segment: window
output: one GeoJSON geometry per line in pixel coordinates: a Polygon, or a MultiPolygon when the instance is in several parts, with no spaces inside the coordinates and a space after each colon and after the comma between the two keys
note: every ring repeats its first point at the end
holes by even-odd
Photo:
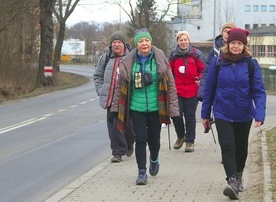
{"type": "Polygon", "coordinates": [[[269,26],[275,26],[275,24],[269,24],[269,26]]]}
{"type": "Polygon", "coordinates": [[[250,12],[250,5],[245,5],[245,12],[250,12]]]}
{"type": "Polygon", "coordinates": [[[253,12],[258,12],[258,5],[253,5],[253,12]]]}
{"type": "Polygon", "coordinates": [[[270,5],[269,8],[270,13],[271,12],[275,12],[275,5],[270,5]]]}
{"type": "Polygon", "coordinates": [[[254,29],[258,28],[258,24],[253,24],[253,29],[254,29]]]}
{"type": "Polygon", "coordinates": [[[245,28],[246,30],[250,29],[250,24],[245,24],[245,28]]]}
{"type": "Polygon", "coordinates": [[[265,56],[265,45],[257,45],[258,56],[265,56]]]}
{"type": "Polygon", "coordinates": [[[261,24],[261,27],[266,27],[266,24],[261,24]]]}
{"type": "Polygon", "coordinates": [[[261,5],[261,12],[266,12],[266,5],[261,5]]]}
{"type": "Polygon", "coordinates": [[[269,57],[273,56],[273,51],[272,50],[273,46],[269,45],[267,47],[267,56],[269,57]]]}
{"type": "Polygon", "coordinates": [[[276,55],[276,45],[268,45],[267,48],[267,56],[270,57],[275,57],[276,55]]]}
{"type": "Polygon", "coordinates": [[[251,49],[253,56],[257,56],[257,46],[255,45],[254,44],[251,48],[251,49]]]}

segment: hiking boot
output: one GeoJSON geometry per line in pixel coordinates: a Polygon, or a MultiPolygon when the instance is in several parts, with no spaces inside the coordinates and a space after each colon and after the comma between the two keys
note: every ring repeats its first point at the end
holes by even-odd
{"type": "Polygon", "coordinates": [[[159,170],[159,164],[160,166],[159,161],[157,157],[157,160],[153,161],[150,159],[150,163],[149,172],[151,176],[156,176],[158,174],[159,170]]]}
{"type": "Polygon", "coordinates": [[[193,152],[194,150],[194,144],[190,142],[187,142],[186,145],[185,152],[193,152]]]}
{"type": "Polygon", "coordinates": [[[122,159],[121,160],[121,155],[115,154],[111,160],[112,163],[117,163],[121,161],[122,159]]]}
{"type": "Polygon", "coordinates": [[[133,145],[127,150],[126,155],[126,156],[130,157],[133,153],[134,152],[134,148],[133,145]]]}
{"type": "Polygon", "coordinates": [[[138,175],[136,182],[136,185],[146,185],[147,183],[147,175],[145,170],[139,170],[138,175]]]}
{"type": "Polygon", "coordinates": [[[177,138],[177,139],[174,145],[174,149],[180,149],[185,141],[186,140],[185,136],[182,138],[177,138]]]}
{"type": "Polygon", "coordinates": [[[239,192],[243,192],[244,190],[243,185],[243,181],[242,177],[243,173],[242,172],[238,172],[237,178],[238,184],[238,190],[239,192]]]}
{"type": "Polygon", "coordinates": [[[230,177],[228,180],[228,185],[230,185],[226,187],[223,192],[224,195],[229,197],[231,200],[235,200],[239,199],[239,192],[238,188],[239,184],[237,179],[234,175],[234,177],[230,177]]]}

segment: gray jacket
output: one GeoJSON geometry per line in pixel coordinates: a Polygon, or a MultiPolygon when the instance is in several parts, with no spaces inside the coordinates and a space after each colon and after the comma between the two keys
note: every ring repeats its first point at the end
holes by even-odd
{"type": "MultiPolygon", "coordinates": [[[[111,47],[109,47],[107,52],[102,55],[99,60],[96,67],[94,75],[93,74],[95,88],[97,93],[99,97],[99,102],[101,107],[105,109],[109,106],[107,106],[107,101],[110,89],[110,86],[112,82],[111,78],[112,78],[113,71],[116,71],[116,68],[113,68],[116,57],[117,57],[111,49],[111,47]],[[109,59],[105,67],[106,59],[106,57],[109,57],[109,59]]],[[[126,44],[126,51],[124,55],[119,58],[121,58],[131,51],[132,47],[128,44],[126,44]]],[[[112,94],[114,93],[113,91],[112,94]]]]}

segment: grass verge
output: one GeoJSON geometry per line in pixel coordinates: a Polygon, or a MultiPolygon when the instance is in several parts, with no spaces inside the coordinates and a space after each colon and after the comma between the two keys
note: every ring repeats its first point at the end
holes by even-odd
{"type": "Polygon", "coordinates": [[[274,128],[270,130],[266,133],[266,137],[268,149],[268,153],[271,172],[271,182],[272,200],[275,202],[276,202],[276,128],[274,128]]]}
{"type": "Polygon", "coordinates": [[[48,86],[36,88],[36,89],[29,93],[18,95],[10,97],[1,97],[0,95],[0,104],[7,102],[16,101],[21,99],[26,98],[37,96],[48,93],[56,91],[65,89],[70,88],[76,87],[87,83],[90,81],[89,78],[82,76],[70,73],[64,72],[59,72],[54,76],[56,76],[55,79],[56,81],[54,86],[48,86]]]}

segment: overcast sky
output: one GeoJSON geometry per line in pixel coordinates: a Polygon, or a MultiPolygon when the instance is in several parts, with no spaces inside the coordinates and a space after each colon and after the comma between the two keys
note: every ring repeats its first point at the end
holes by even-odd
{"type": "MultiPolygon", "coordinates": [[[[117,5],[105,3],[98,3],[101,1],[97,0],[98,1],[92,0],[81,0],[77,6],[72,14],[71,14],[66,22],[67,25],[70,26],[79,22],[84,21],[88,22],[93,21],[101,23],[104,22],[117,23],[115,22],[125,21],[129,20],[128,16],[126,15],[124,11],[120,10],[120,7],[117,5]]],[[[129,10],[128,0],[121,0],[121,4],[125,9],[125,10],[129,11],[130,9],[129,10]]],[[[159,0],[158,3],[159,5],[162,0],[159,0]]],[[[113,1],[108,1],[111,2],[113,1]]]]}

